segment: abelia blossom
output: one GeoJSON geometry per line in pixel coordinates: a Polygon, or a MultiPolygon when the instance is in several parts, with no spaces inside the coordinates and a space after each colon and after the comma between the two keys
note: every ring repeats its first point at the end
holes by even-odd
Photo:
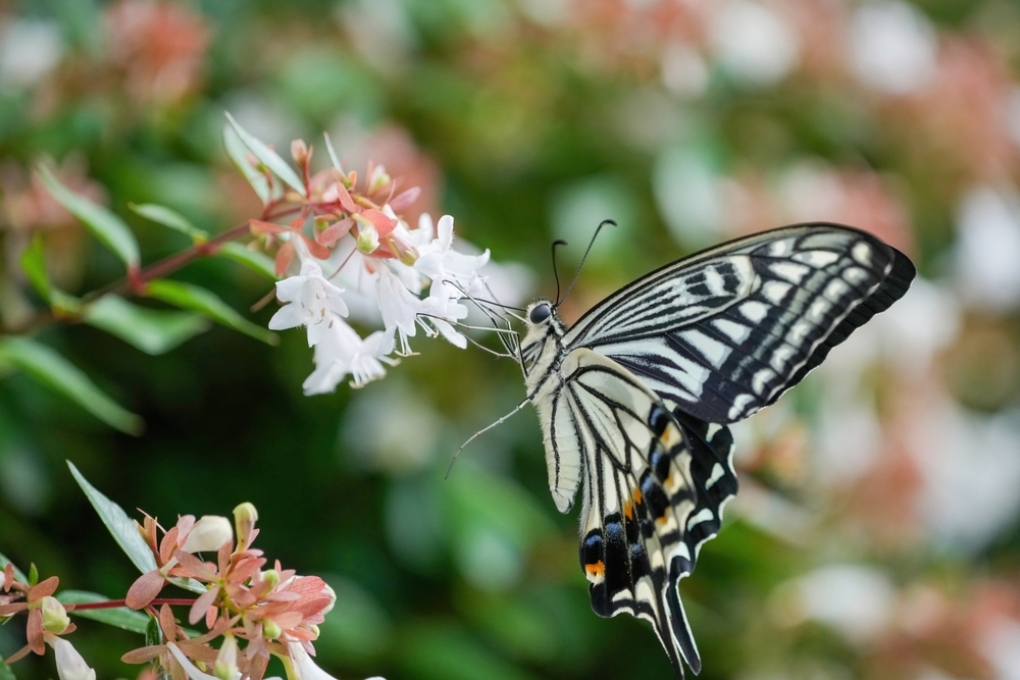
{"type": "Polygon", "coordinates": [[[301,326],[307,329],[309,346],[314,347],[315,369],[303,385],[306,395],[332,391],[350,373],[355,388],[385,375],[384,364],[393,364],[392,352],[404,357],[413,354],[410,342],[420,325],[427,337],[441,336],[461,349],[468,341],[456,328],[470,310],[460,301],[486,295],[486,281],[477,271],[489,261],[489,252],[471,256],[453,250],[453,217],[440,218],[437,234],[429,215],[422,215],[414,229],[399,215],[421,195],[420,187],[403,187],[380,166],[369,165],[366,182],[359,183],[357,172],[344,172],[326,138],[332,167],[314,174],[309,168],[313,150],[302,142],[292,143],[292,157],[300,168],[284,184],[303,177],[304,190],[270,194],[265,200],[263,219],[251,220],[251,230],[266,248],[276,248],[276,271],[280,277],[293,270],[295,257],[300,271],[277,282],[277,298],[284,305],[272,318],[268,326],[275,331],[301,326]],[[344,322],[356,300],[355,308],[370,307],[384,328],[363,338],[344,322]],[[336,279],[350,290],[331,282],[336,279]]]}
{"type": "Polygon", "coordinates": [[[57,672],[59,680],[96,680],[96,671],[90,667],[70,642],[54,635],[48,635],[46,641],[54,650],[57,672]]]}
{"type": "Polygon", "coordinates": [[[307,326],[309,346],[315,346],[321,339],[325,330],[342,317],[347,317],[348,308],[341,295],[343,291],[331,283],[324,277],[320,266],[308,256],[302,264],[300,274],[286,279],[277,283],[277,298],[286,304],[273,316],[269,323],[269,329],[280,330],[301,326],[307,326]]]}

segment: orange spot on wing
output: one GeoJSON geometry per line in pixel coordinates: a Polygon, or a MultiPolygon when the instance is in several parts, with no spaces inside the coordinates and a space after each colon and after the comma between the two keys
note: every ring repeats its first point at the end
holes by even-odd
{"type": "Polygon", "coordinates": [[[596,578],[604,576],[604,564],[601,560],[595,563],[585,565],[585,569],[586,573],[589,577],[596,578]]]}
{"type": "Polygon", "coordinates": [[[633,497],[635,504],[641,504],[643,496],[641,491],[639,488],[635,488],[632,493],[632,497],[633,497]]]}
{"type": "Polygon", "coordinates": [[[628,520],[633,520],[633,504],[629,501],[624,504],[623,512],[625,516],[628,520]]]}

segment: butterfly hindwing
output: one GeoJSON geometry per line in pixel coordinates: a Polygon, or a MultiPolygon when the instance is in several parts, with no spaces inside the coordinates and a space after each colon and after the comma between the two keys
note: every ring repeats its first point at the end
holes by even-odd
{"type": "Polygon", "coordinates": [[[682,678],[681,657],[696,673],[700,668],[700,659],[678,596],[677,582],[693,570],[700,545],[718,532],[723,504],[736,492],[736,482],[729,459],[732,441],[724,427],[709,435],[708,426],[692,419],[684,424],[668,411],[664,403],[635,376],[611,360],[584,348],[569,353],[562,364],[564,380],[551,418],[572,423],[560,433],[578,443],[584,481],[580,559],[589,587],[593,610],[606,618],[624,612],[650,621],[682,678]]]}
{"type": "Polygon", "coordinates": [[[740,239],[671,264],[623,288],[587,313],[563,338],[568,349],[587,346],[629,368],[668,403],[706,422],[727,423],[742,419],[769,404],[821,362],[832,347],[845,340],[851,332],[904,294],[915,274],[914,266],[900,252],[863,232],[833,225],[803,225],[780,229],[740,239]]]}

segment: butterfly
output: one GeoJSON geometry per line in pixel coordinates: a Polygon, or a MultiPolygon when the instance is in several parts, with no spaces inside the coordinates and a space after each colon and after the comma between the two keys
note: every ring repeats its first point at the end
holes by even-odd
{"type": "Polygon", "coordinates": [[[537,410],[544,438],[550,490],[558,510],[567,513],[582,488],[580,561],[594,611],[603,618],[625,613],[650,621],[679,678],[683,678],[682,660],[697,674],[702,663],[679,596],[678,582],[693,572],[701,546],[719,532],[724,506],[739,488],[732,462],[733,439],[726,425],[750,416],[799,382],[854,330],[904,295],[917,271],[905,255],[867,233],[846,226],[818,223],[785,227],[734,240],[664,266],[611,294],[568,329],[551,300],[539,299],[526,309],[527,331],[519,347],[528,399],[537,410]]]}

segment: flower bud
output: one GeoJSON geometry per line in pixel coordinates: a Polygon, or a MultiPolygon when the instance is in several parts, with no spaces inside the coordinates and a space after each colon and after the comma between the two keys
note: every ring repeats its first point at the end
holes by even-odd
{"type": "Polygon", "coordinates": [[[294,139],[291,144],[291,154],[294,161],[299,167],[303,167],[310,159],[310,151],[306,143],[300,139],[294,139]]]}
{"type": "Polygon", "coordinates": [[[254,505],[249,502],[244,502],[236,507],[233,511],[235,522],[236,535],[240,546],[247,547],[250,543],[252,531],[258,518],[258,514],[254,505]]]}
{"type": "Polygon", "coordinates": [[[374,224],[359,214],[353,216],[358,226],[357,248],[361,253],[370,254],[379,248],[380,242],[378,231],[374,224]]]}
{"type": "Polygon", "coordinates": [[[392,179],[385,170],[384,166],[380,165],[374,168],[369,182],[368,193],[371,194],[388,185],[392,182],[392,179]]]}
{"type": "Polygon", "coordinates": [[[56,635],[62,634],[70,623],[69,617],[63,605],[54,596],[46,596],[41,599],[41,604],[40,608],[42,614],[43,628],[47,631],[56,635]]]}
{"type": "Polygon", "coordinates": [[[232,540],[232,528],[228,519],[220,516],[203,516],[194,526],[189,533],[181,550],[190,553],[209,551],[217,551],[223,545],[232,540]]]}
{"type": "Polygon", "coordinates": [[[280,580],[280,575],[276,570],[270,569],[262,572],[262,579],[268,583],[271,588],[275,588],[280,580]]]}
{"type": "Polygon", "coordinates": [[[214,675],[220,680],[232,680],[238,672],[237,660],[238,650],[238,646],[235,637],[230,634],[226,634],[224,641],[219,650],[214,666],[214,675]]]}
{"type": "Polygon", "coordinates": [[[88,666],[81,656],[69,641],[55,636],[48,636],[47,641],[55,651],[55,659],[59,680],[95,680],[96,674],[94,670],[88,666]]]}
{"type": "Polygon", "coordinates": [[[277,639],[282,634],[282,630],[278,624],[271,619],[263,619],[262,623],[263,629],[263,636],[267,639],[277,639]]]}

